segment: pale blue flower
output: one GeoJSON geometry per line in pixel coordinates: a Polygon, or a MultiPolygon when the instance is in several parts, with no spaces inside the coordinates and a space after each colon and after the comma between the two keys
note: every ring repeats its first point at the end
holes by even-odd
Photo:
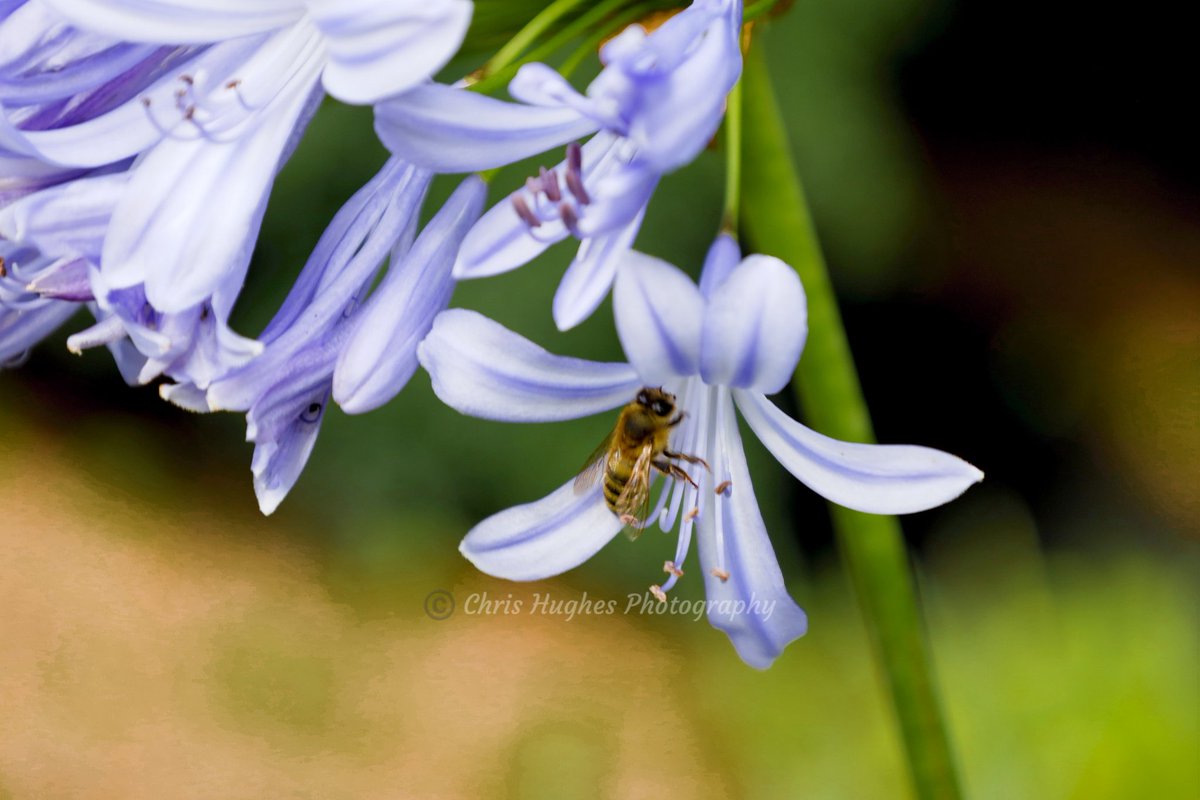
{"type": "Polygon", "coordinates": [[[555,296],[552,315],[560,329],[571,328],[589,316],[608,293],[618,262],[633,244],[647,205],[661,176],[693,160],[710,140],[723,118],[726,96],[742,71],[739,41],[742,7],[738,0],[698,0],[650,34],[634,24],[606,44],[600,55],[606,67],[582,94],[549,66],[534,63],[523,66],[509,86],[510,94],[523,104],[506,103],[455,87],[428,85],[376,106],[376,128],[382,142],[401,157],[440,171],[463,171],[500,166],[598,130],[598,134],[581,148],[572,144],[563,163],[528,180],[525,187],[489,211],[465,240],[454,274],[460,279],[499,274],[527,263],[552,244],[574,235],[582,243],[555,296]]]}
{"type": "MultiPolygon", "coordinates": [[[[219,0],[30,0],[6,6],[0,25],[0,166],[13,167],[0,184],[0,198],[15,199],[67,179],[99,194],[94,203],[110,202],[109,219],[92,281],[96,301],[124,323],[148,360],[142,380],[164,373],[203,386],[254,356],[256,346],[227,330],[226,319],[244,279],[275,175],[294,147],[325,92],[349,103],[371,103],[422,83],[457,51],[473,10],[469,0],[276,0],[238,5],[219,0]],[[120,184],[88,182],[88,170],[105,165],[130,165],[120,184]]],[[[90,339],[117,334],[113,324],[90,339]]]]}
{"type": "Polygon", "coordinates": [[[260,337],[264,350],[256,359],[218,379],[204,390],[192,384],[163,385],[161,392],[166,399],[197,411],[235,410],[247,412],[247,439],[255,444],[252,468],[260,508],[268,515],[278,506],[298,478],[313,447],[331,395],[350,413],[369,410],[388,401],[402,388],[417,367],[416,346],[450,298],[454,282],[450,274],[455,250],[482,210],[485,189],[478,177],[465,181],[414,240],[417,216],[432,174],[393,159],[345,205],[325,231],[282,307],[260,337]],[[388,255],[391,263],[380,283],[367,295],[388,255]]]}
{"type": "MultiPolygon", "coordinates": [[[[824,436],[791,419],[766,398],[789,383],[806,338],[805,297],[795,271],[777,259],[758,255],[742,259],[731,239],[722,236],[711,249],[699,288],[678,268],[633,251],[622,262],[615,282],[614,309],[619,336],[630,364],[598,363],[553,355],[476,312],[454,309],[440,315],[418,353],[439,398],[464,414],[505,421],[563,420],[601,412],[628,403],[641,385],[662,386],[675,394],[687,417],[672,433],[672,449],[705,458],[712,470],[690,469],[699,489],[678,481],[666,485],[651,516],[666,531],[679,528],[676,556],[665,568],[671,573],[656,594],[671,590],[684,566],[695,531],[712,624],[728,633],[743,660],[763,669],[807,629],[804,612],[789,597],[754,497],[735,413],[735,407],[765,446],[795,477],[832,502],[869,513],[900,514],[923,510],[948,502],[983,477],[980,471],[954,456],[925,447],[847,443],[824,436]]],[[[542,500],[500,512],[472,528],[460,550],[485,573],[514,580],[537,580],[571,569],[594,554],[619,531],[623,523],[605,507],[599,488],[577,496],[572,480],[542,500]]]]}

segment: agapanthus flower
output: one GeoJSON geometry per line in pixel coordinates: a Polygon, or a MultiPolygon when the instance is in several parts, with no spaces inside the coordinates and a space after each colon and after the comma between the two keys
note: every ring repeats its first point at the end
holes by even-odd
{"type": "Polygon", "coordinates": [[[80,170],[133,161],[113,206],[92,283],[96,300],[124,325],[151,362],[144,379],[163,373],[203,385],[244,362],[247,348],[223,335],[228,314],[242,283],[275,175],[297,142],[325,92],[348,103],[371,103],[425,81],[457,51],[472,13],[469,0],[286,0],[238,5],[216,0],[153,0],[131,4],[117,0],[30,0],[11,6],[0,24],[0,158],[20,164],[26,175],[12,191],[28,192],[47,180],[33,162],[80,170]]]}
{"type": "Polygon", "coordinates": [[[376,128],[383,143],[400,156],[440,171],[462,171],[500,166],[594,131],[599,133],[581,148],[572,143],[563,162],[527,181],[526,186],[486,213],[464,243],[454,274],[461,279],[494,275],[526,264],[549,246],[572,235],[582,243],[555,296],[552,314],[560,329],[572,328],[592,313],[609,291],[618,262],[633,244],[647,205],[661,176],[693,160],[713,136],[723,116],[726,96],[741,74],[741,55],[739,46],[742,6],[737,0],[698,0],[651,32],[633,24],[602,47],[603,70],[582,94],[550,67],[538,63],[523,65],[508,87],[517,104],[481,96],[461,87],[429,85],[376,106],[376,128]]]}
{"type": "Polygon", "coordinates": [[[196,411],[234,410],[247,412],[247,439],[256,445],[251,468],[261,510],[268,515],[278,506],[298,478],[314,446],[331,394],[345,410],[355,413],[379,406],[397,393],[417,368],[416,347],[450,298],[454,282],[451,275],[454,251],[481,212],[485,189],[478,177],[466,180],[414,240],[418,213],[432,174],[392,158],[376,176],[344,205],[325,231],[283,305],[259,338],[264,348],[260,356],[202,389],[188,383],[164,385],[160,391],[165,398],[196,411]],[[390,261],[387,271],[372,292],[372,286],[385,260],[390,261]]]}
{"type": "MultiPolygon", "coordinates": [[[[554,355],[474,311],[453,309],[440,315],[418,353],[439,399],[463,413],[503,421],[553,421],[598,413],[629,402],[641,386],[664,386],[688,415],[672,434],[671,449],[703,458],[712,469],[691,469],[695,483],[668,480],[650,517],[667,532],[679,525],[675,557],[664,566],[669,577],[651,591],[663,598],[683,573],[693,533],[697,535],[711,623],[728,634],[743,661],[763,669],[807,629],[804,613],[789,596],[754,497],[734,408],[777,460],[798,479],[830,501],[865,512],[892,514],[916,512],[945,503],[982,478],[982,472],[957,457],[927,447],[847,443],[826,437],[790,418],[766,397],[786,386],[798,362],[807,333],[804,292],[794,271],[778,259],[756,255],[742,259],[733,240],[721,236],[710,250],[699,288],[678,268],[635,251],[622,260],[615,283],[614,309],[619,337],[630,363],[600,363],[554,355]]],[[[502,511],[478,524],[464,538],[460,549],[482,572],[513,580],[537,580],[569,570],[599,551],[625,524],[605,504],[599,487],[577,494],[573,479],[541,500],[502,511]]]]}

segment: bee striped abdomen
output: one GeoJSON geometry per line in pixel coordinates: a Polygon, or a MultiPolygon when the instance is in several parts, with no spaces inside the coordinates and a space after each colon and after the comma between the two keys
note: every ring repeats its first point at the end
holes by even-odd
{"type": "Polygon", "coordinates": [[[604,473],[603,490],[607,506],[616,513],[622,513],[623,509],[617,508],[617,501],[624,490],[631,474],[631,469],[624,459],[614,459],[608,464],[604,473]]]}

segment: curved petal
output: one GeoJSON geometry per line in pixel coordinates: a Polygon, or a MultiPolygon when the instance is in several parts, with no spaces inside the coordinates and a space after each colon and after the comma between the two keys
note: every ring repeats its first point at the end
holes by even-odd
{"type": "Polygon", "coordinates": [[[704,303],[697,287],[682,271],[662,260],[630,250],[618,269],[614,290],[614,313],[618,335],[626,354],[647,385],[659,385],[675,377],[686,377],[698,373],[704,303]]]}
{"type": "Polygon", "coordinates": [[[790,418],[759,393],[736,389],[734,395],[738,406],[750,427],[779,462],[799,480],[827,499],[849,508],[869,513],[900,514],[922,511],[948,502],[982,479],[984,474],[972,465],[952,455],[931,448],[909,445],[876,445],[844,442],[819,434],[790,418]]]}
{"type": "Polygon", "coordinates": [[[709,623],[728,634],[739,655],[747,664],[759,669],[768,668],[790,642],[804,635],[807,629],[807,616],[789,595],[755,498],[732,406],[726,393],[716,399],[720,407],[712,434],[723,456],[722,464],[729,476],[730,486],[726,494],[719,495],[710,511],[702,514],[698,520],[700,561],[704,572],[709,623]],[[715,571],[728,575],[723,581],[715,571]]]}
{"type": "Polygon", "coordinates": [[[125,41],[173,44],[212,42],[272,30],[292,23],[300,19],[304,11],[303,4],[297,0],[256,0],[250,4],[242,0],[139,0],[135,4],[124,0],[43,0],[49,5],[81,28],[106,34],[125,41]]]}
{"type": "Polygon", "coordinates": [[[740,248],[736,240],[729,234],[721,233],[714,241],[707,252],[700,279],[700,291],[706,300],[712,300],[716,291],[742,261],[740,248]]]}
{"type": "Polygon", "coordinates": [[[302,386],[290,391],[282,398],[271,397],[266,408],[260,408],[257,404],[248,414],[247,440],[256,442],[251,468],[254,478],[254,487],[261,511],[265,516],[273,513],[298,479],[313,449],[323,418],[329,395],[328,381],[312,386],[302,386]],[[264,427],[256,416],[267,415],[280,418],[264,427]]]}
{"type": "Polygon", "coordinates": [[[640,212],[624,227],[606,235],[584,240],[558,287],[553,301],[552,312],[559,331],[569,330],[588,318],[606,297],[612,285],[619,264],[629,253],[642,223],[644,212],[640,212]]]}
{"type": "Polygon", "coordinates": [[[566,227],[558,220],[544,222],[534,231],[517,213],[510,197],[506,197],[487,211],[468,234],[462,245],[453,271],[456,279],[462,280],[492,276],[513,270],[530,262],[552,245],[568,237],[566,227]]]}
{"type": "Polygon", "coordinates": [[[699,371],[706,383],[746,388],[769,394],[779,391],[791,378],[803,348],[807,331],[806,299],[799,278],[791,268],[777,258],[754,254],[742,261],[712,294],[704,319],[699,371]]]}
{"type": "Polygon", "coordinates": [[[361,104],[372,103],[408,90],[430,78],[455,54],[461,44],[471,19],[473,7],[467,0],[308,0],[310,17],[324,35],[329,61],[322,76],[327,92],[345,102],[361,104]]]}
{"type": "Polygon", "coordinates": [[[562,573],[586,561],[616,535],[623,525],[605,506],[599,485],[583,495],[575,494],[574,479],[546,497],[532,503],[513,507],[485,519],[470,531],[460,545],[460,552],[484,573],[509,580],[537,580],[562,573]]]}
{"type": "Polygon", "coordinates": [[[47,256],[80,256],[98,265],[102,245],[113,210],[128,184],[129,174],[125,172],[94,177],[81,178],[28,195],[0,210],[0,236],[33,245],[47,256]]]}
{"type": "Polygon", "coordinates": [[[265,110],[257,127],[235,142],[167,139],[156,146],[134,167],[128,190],[116,207],[103,252],[103,269],[110,286],[127,287],[144,281],[148,299],[160,311],[174,311],[192,307],[212,294],[225,277],[248,262],[274,176],[294,128],[312,108],[319,61],[311,59],[297,72],[296,81],[265,110]]]}
{"type": "Polygon", "coordinates": [[[549,108],[506,102],[457,87],[430,83],[380,103],[375,106],[375,129],[382,143],[394,154],[417,165],[441,172],[467,172],[503,166],[580,138],[596,130],[596,124],[576,111],[562,107],[549,108]]]}
{"type": "Polygon", "coordinates": [[[628,364],[596,362],[554,355],[479,313],[463,309],[449,309],[438,316],[429,335],[418,348],[418,359],[431,376],[434,393],[446,404],[466,415],[512,422],[568,420],[606,411],[628,402],[642,382],[628,364]]]}
{"type": "Polygon", "coordinates": [[[454,288],[451,269],[458,246],[470,225],[478,218],[486,192],[485,184],[476,176],[464,181],[422,232],[406,255],[395,261],[370,299],[337,361],[334,374],[334,398],[347,413],[362,413],[383,405],[400,391],[418,367],[416,348],[429,331],[437,314],[446,308],[454,288]]]}

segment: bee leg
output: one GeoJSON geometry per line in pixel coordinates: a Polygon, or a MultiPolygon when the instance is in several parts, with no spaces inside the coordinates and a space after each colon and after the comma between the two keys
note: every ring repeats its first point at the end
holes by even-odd
{"type": "Polygon", "coordinates": [[[666,458],[685,461],[689,463],[698,464],[702,465],[707,471],[711,472],[711,469],[706,461],[702,458],[696,456],[664,450],[662,454],[666,458]]]}
{"type": "Polygon", "coordinates": [[[653,463],[653,466],[658,470],[669,477],[677,479],[682,479],[686,481],[695,488],[699,488],[698,484],[679,466],[664,460],[665,461],[653,463]]]}
{"type": "Polygon", "coordinates": [[[674,427],[678,425],[685,419],[687,415],[687,411],[680,411],[680,413],[674,418],[668,422],[668,427],[674,427]]]}

